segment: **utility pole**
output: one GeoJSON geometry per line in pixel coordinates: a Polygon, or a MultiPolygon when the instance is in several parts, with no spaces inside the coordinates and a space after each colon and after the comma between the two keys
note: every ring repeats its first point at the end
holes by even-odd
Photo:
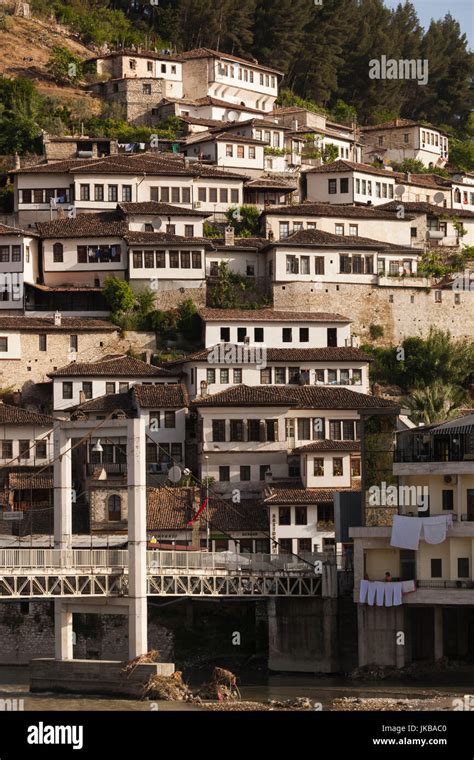
{"type": "Polygon", "coordinates": [[[205,455],[206,465],[206,546],[207,552],[209,552],[210,542],[210,535],[209,512],[209,459],[208,455],[205,455]]]}

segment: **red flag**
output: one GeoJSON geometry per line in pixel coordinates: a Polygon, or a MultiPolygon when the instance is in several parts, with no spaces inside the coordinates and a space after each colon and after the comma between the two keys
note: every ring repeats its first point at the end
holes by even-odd
{"type": "Polygon", "coordinates": [[[205,499],[202,505],[199,509],[195,515],[187,524],[187,526],[188,526],[194,523],[205,509],[206,509],[207,505],[207,499],[205,499]]]}

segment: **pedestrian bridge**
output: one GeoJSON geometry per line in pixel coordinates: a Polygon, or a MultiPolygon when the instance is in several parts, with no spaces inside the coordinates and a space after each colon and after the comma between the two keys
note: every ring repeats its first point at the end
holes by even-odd
{"type": "MultiPolygon", "coordinates": [[[[147,594],[151,596],[230,597],[331,596],[337,574],[336,557],[326,554],[307,554],[297,557],[292,555],[238,554],[230,552],[212,553],[197,551],[154,551],[146,551],[147,581],[147,594]]],[[[0,549],[0,598],[127,597],[129,585],[129,550],[92,550],[22,549],[0,549]]]]}

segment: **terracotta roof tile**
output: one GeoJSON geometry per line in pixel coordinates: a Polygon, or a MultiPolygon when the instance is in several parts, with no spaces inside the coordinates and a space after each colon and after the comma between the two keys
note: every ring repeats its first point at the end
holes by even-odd
{"type": "Polygon", "coordinates": [[[187,237],[164,232],[128,231],[123,236],[124,240],[129,244],[133,245],[146,244],[154,245],[169,244],[175,244],[183,246],[184,244],[202,248],[204,246],[210,249],[214,248],[212,240],[205,238],[191,237],[187,237]]]}
{"type": "Polygon", "coordinates": [[[50,239],[55,238],[107,237],[122,237],[128,230],[128,224],[115,212],[103,212],[91,214],[86,213],[82,214],[78,214],[75,218],[62,218],[49,222],[37,222],[36,226],[42,238],[50,239]]]}
{"type": "Polygon", "coordinates": [[[0,224],[0,236],[16,236],[20,237],[24,236],[31,237],[38,237],[38,233],[32,230],[24,230],[20,228],[7,225],[3,224],[0,224]]]}
{"type": "Polygon", "coordinates": [[[106,320],[82,317],[62,317],[60,325],[54,325],[54,318],[50,317],[10,316],[0,315],[0,330],[4,331],[9,330],[25,332],[33,332],[44,331],[48,333],[60,331],[107,332],[114,332],[118,331],[117,326],[106,320]]]}
{"type": "Polygon", "coordinates": [[[359,236],[343,235],[338,235],[321,230],[315,229],[305,229],[296,232],[283,239],[269,243],[267,248],[276,247],[307,246],[334,247],[338,248],[342,247],[349,248],[365,249],[369,248],[377,250],[412,251],[417,251],[409,245],[403,246],[393,244],[359,236]]]}
{"type": "MultiPolygon", "coordinates": [[[[474,212],[469,210],[450,208],[436,205],[426,202],[413,202],[403,201],[403,205],[405,209],[414,214],[419,213],[427,214],[438,217],[457,218],[457,217],[474,218],[474,212]]],[[[393,213],[399,209],[401,201],[391,201],[378,207],[391,214],[393,219],[393,213]]]]}
{"type": "MultiPolygon", "coordinates": [[[[289,362],[305,362],[309,361],[320,362],[329,362],[333,361],[344,362],[353,362],[357,361],[364,362],[370,362],[374,359],[360,349],[351,347],[323,347],[319,348],[266,348],[266,359],[267,363],[282,361],[289,362]]],[[[182,358],[165,363],[167,367],[191,361],[207,361],[208,354],[214,349],[207,348],[182,357],[182,358]]]]}
{"type": "Polygon", "coordinates": [[[322,440],[313,441],[310,443],[293,449],[295,453],[302,453],[324,451],[342,451],[353,452],[360,451],[360,441],[348,440],[331,440],[326,439],[322,440]]]}
{"type": "Polygon", "coordinates": [[[21,408],[16,406],[0,403],[0,425],[31,425],[45,427],[49,428],[53,426],[53,419],[51,416],[21,408]]]}
{"type": "Polygon", "coordinates": [[[127,215],[142,214],[150,214],[176,216],[209,217],[212,212],[207,212],[155,201],[146,201],[148,202],[128,203],[118,203],[119,209],[127,215]]]}
{"type": "Polygon", "coordinates": [[[341,387],[336,388],[321,386],[254,386],[238,385],[217,393],[204,396],[199,396],[191,403],[197,407],[218,407],[253,406],[257,407],[266,406],[280,406],[292,408],[319,409],[346,409],[355,410],[369,408],[383,408],[392,409],[395,413],[398,407],[390,401],[381,398],[364,394],[341,387]]]}
{"type": "MultiPolygon", "coordinates": [[[[310,216],[333,217],[341,217],[379,219],[394,219],[393,214],[389,213],[386,208],[389,204],[368,207],[338,204],[305,202],[300,204],[291,205],[266,207],[262,213],[267,216],[310,216]]],[[[396,204],[399,205],[397,200],[396,204]]]]}
{"type": "Polygon", "coordinates": [[[316,312],[280,311],[267,308],[250,310],[240,309],[212,309],[203,307],[198,310],[203,320],[211,322],[246,321],[261,322],[259,321],[282,322],[337,322],[348,323],[351,321],[349,318],[336,313],[316,312]]]}
{"type": "MultiPolygon", "coordinates": [[[[192,506],[193,502],[193,489],[187,488],[164,488],[150,488],[147,492],[147,530],[151,531],[166,530],[190,530],[187,524],[195,513],[196,505],[192,506]]],[[[269,526],[266,508],[257,500],[243,500],[240,504],[235,504],[221,497],[211,495],[209,501],[209,507],[206,517],[209,521],[212,529],[224,532],[233,531],[267,531],[269,526]]]]}
{"type": "Polygon", "coordinates": [[[172,377],[173,373],[166,369],[152,365],[138,359],[128,356],[121,356],[87,363],[73,362],[61,368],[54,372],[49,373],[47,377],[86,376],[91,377],[100,376],[123,377],[127,376],[132,377],[138,377],[142,376],[151,377],[172,377]]]}
{"type": "Polygon", "coordinates": [[[257,60],[246,59],[220,51],[218,51],[208,48],[198,48],[181,53],[176,60],[183,61],[201,58],[224,58],[252,66],[256,66],[265,70],[279,74],[284,74],[280,70],[274,69],[258,63],[257,60]]]}
{"type": "Polygon", "coordinates": [[[85,401],[84,403],[73,406],[66,410],[74,416],[82,413],[86,414],[91,413],[102,413],[109,414],[118,411],[122,412],[127,416],[134,416],[135,408],[132,397],[132,388],[127,391],[116,394],[108,394],[92,399],[85,401]]]}
{"type": "Polygon", "coordinates": [[[339,492],[358,491],[361,489],[337,488],[332,489],[304,488],[283,488],[268,486],[267,493],[264,503],[268,505],[299,505],[325,503],[332,503],[334,494],[339,492]]]}
{"type": "Polygon", "coordinates": [[[180,409],[189,406],[189,399],[185,385],[179,384],[142,385],[138,384],[133,387],[134,395],[140,407],[144,409],[167,408],[171,408],[180,409]]]}
{"type": "Polygon", "coordinates": [[[306,173],[328,173],[343,172],[345,173],[354,171],[394,178],[394,172],[377,168],[368,164],[362,164],[340,159],[311,169],[306,173]]]}

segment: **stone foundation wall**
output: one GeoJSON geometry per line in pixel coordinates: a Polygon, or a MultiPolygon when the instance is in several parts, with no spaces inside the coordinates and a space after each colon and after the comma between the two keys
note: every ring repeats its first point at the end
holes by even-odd
{"type": "Polygon", "coordinates": [[[385,334],[377,341],[377,345],[398,344],[404,337],[416,335],[424,337],[428,334],[430,326],[449,331],[456,338],[472,338],[474,334],[474,291],[463,291],[457,294],[451,290],[441,290],[442,303],[435,302],[435,290],[412,287],[375,287],[363,284],[345,284],[323,283],[322,289],[316,289],[312,283],[293,283],[273,286],[273,301],[275,310],[295,310],[305,312],[325,311],[336,312],[349,317],[353,320],[352,334],[360,337],[363,342],[369,338],[370,325],[382,325],[385,334]]]}
{"type": "MultiPolygon", "coordinates": [[[[54,622],[53,601],[36,601],[32,602],[0,602],[0,664],[27,664],[32,658],[54,657],[54,622]]],[[[76,634],[76,643],[74,647],[74,659],[95,659],[128,660],[128,617],[121,615],[75,615],[73,619],[73,628],[76,634]]],[[[149,649],[156,649],[160,654],[160,661],[172,663],[174,650],[172,633],[149,616],[148,625],[148,641],[149,649]]]]}

